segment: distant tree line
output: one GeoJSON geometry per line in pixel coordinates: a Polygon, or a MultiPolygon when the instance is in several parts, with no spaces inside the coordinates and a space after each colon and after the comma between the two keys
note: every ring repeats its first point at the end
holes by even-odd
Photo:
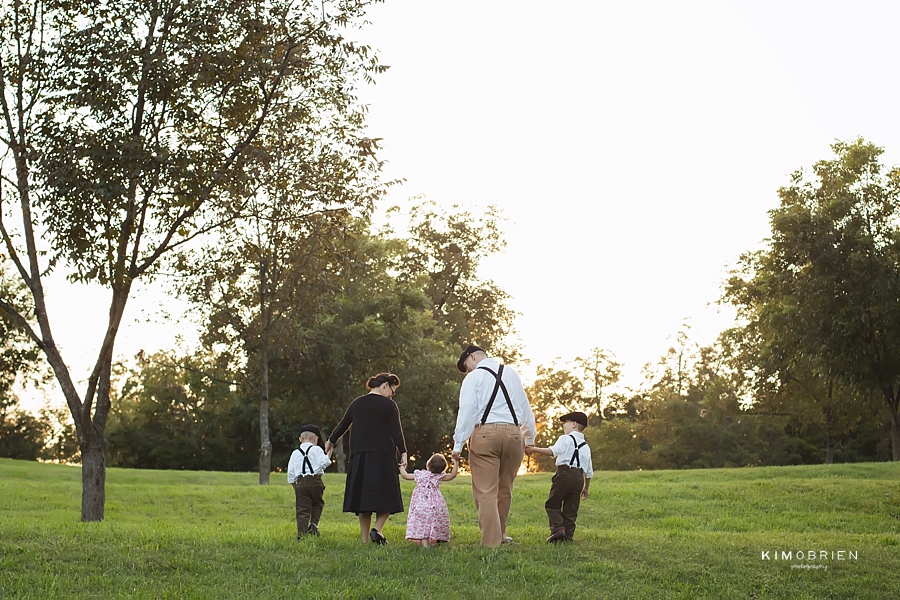
{"type": "MultiPolygon", "coordinates": [[[[540,406],[544,424],[539,434],[538,445],[552,444],[560,433],[559,423],[553,423],[553,417],[578,409],[588,412],[590,425],[584,434],[591,445],[595,467],[608,470],[675,469],[787,465],[891,460],[891,424],[873,399],[856,409],[858,417],[837,437],[826,419],[815,417],[803,396],[753,397],[747,373],[734,367],[742,358],[727,342],[735,332],[729,330],[715,345],[699,348],[692,344],[684,328],[658,364],[645,367],[645,382],[636,390],[610,393],[601,411],[594,410],[591,396],[584,396],[585,373],[557,366],[539,369],[539,376],[529,390],[531,400],[540,406]]],[[[533,470],[552,470],[552,460],[532,455],[529,466],[533,470]]]]}

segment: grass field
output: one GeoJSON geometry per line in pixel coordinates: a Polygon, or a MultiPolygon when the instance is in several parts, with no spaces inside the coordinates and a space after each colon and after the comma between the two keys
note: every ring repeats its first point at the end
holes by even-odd
{"type": "MultiPolygon", "coordinates": [[[[574,545],[546,546],[547,527],[543,504],[549,485],[550,474],[520,476],[517,480],[509,531],[517,543],[494,550],[481,548],[468,477],[462,477],[441,487],[450,507],[453,540],[437,548],[423,549],[404,541],[405,516],[394,515],[384,530],[390,546],[360,545],[355,515],[340,513],[344,476],[326,474],[326,507],[319,538],[295,539],[292,490],[280,472],[266,488],[256,485],[257,474],[182,472],[109,469],[105,522],[80,523],[80,468],[0,459],[0,595],[4,598],[372,598],[380,599],[519,598],[900,598],[900,463],[688,471],[598,472],[580,514],[574,545]]],[[[413,485],[402,481],[406,504],[413,485]]]]}

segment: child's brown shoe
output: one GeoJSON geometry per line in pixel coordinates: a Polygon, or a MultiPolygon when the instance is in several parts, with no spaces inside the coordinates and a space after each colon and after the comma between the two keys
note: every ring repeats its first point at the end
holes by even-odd
{"type": "Polygon", "coordinates": [[[559,543],[567,541],[565,531],[562,529],[554,531],[546,540],[546,543],[559,543]]]}

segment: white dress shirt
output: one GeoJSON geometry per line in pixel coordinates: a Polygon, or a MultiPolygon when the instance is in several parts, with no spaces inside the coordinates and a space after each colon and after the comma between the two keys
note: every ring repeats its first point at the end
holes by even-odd
{"type": "Polygon", "coordinates": [[[292,484],[301,476],[320,475],[332,462],[320,446],[307,442],[302,442],[299,447],[305,452],[308,452],[308,456],[313,472],[309,473],[309,467],[304,474],[303,471],[304,458],[300,450],[295,449],[290,458],[287,471],[288,482],[292,484]]]}
{"type": "MultiPolygon", "coordinates": [[[[560,436],[556,442],[550,449],[556,459],[555,463],[557,466],[562,465],[571,466],[576,468],[579,466],[577,460],[574,465],[570,465],[575,449],[572,437],[574,437],[579,445],[585,441],[583,432],[574,431],[570,434],[560,436]]],[[[586,444],[580,448],[579,453],[580,466],[584,473],[584,476],[589,479],[593,476],[593,471],[590,447],[586,444]]]]}
{"type": "MultiPolygon", "coordinates": [[[[460,390],[459,409],[454,437],[453,452],[460,452],[464,444],[471,436],[476,425],[481,423],[482,416],[487,406],[496,383],[494,375],[483,369],[477,368],[466,375],[460,390]]],[[[535,419],[529,402],[518,374],[511,368],[505,366],[501,378],[509,393],[511,402],[520,426],[524,426],[525,438],[525,445],[532,445],[536,434],[535,419]]],[[[501,387],[497,392],[495,399],[485,423],[514,423],[501,387]]],[[[496,374],[501,364],[492,358],[485,358],[476,367],[487,367],[496,374]]]]}

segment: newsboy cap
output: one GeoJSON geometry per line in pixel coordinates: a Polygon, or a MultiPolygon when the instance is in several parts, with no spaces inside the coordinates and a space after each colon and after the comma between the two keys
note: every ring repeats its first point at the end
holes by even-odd
{"type": "Polygon", "coordinates": [[[300,428],[299,433],[307,432],[311,432],[317,436],[317,445],[323,449],[325,449],[324,440],[321,430],[318,426],[311,424],[307,424],[300,428]]]}
{"type": "Polygon", "coordinates": [[[475,345],[468,345],[465,349],[460,355],[459,359],[457,363],[457,369],[462,373],[467,373],[464,365],[465,360],[472,354],[476,352],[484,352],[483,349],[475,345]]]}
{"type": "Polygon", "coordinates": [[[577,423],[584,427],[587,427],[588,423],[587,415],[584,413],[579,411],[575,411],[562,416],[560,419],[561,422],[572,421],[577,423]]]}

